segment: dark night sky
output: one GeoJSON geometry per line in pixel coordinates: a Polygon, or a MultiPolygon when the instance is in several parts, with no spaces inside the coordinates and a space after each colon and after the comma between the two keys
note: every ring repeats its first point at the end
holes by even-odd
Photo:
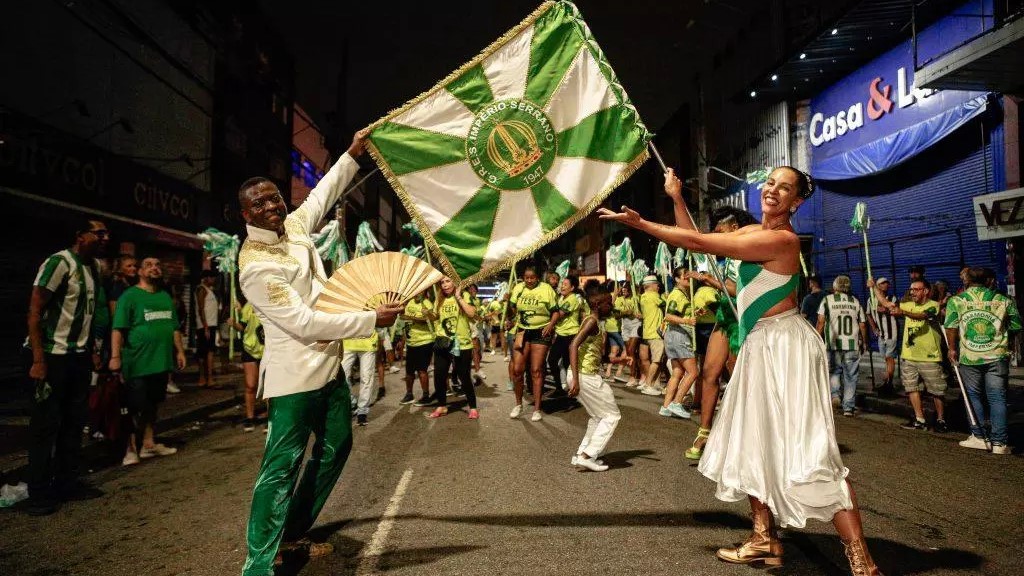
{"type": "MultiPolygon", "coordinates": [[[[260,0],[264,12],[280,31],[296,61],[297,101],[319,122],[323,122],[325,113],[337,109],[338,75],[342,68],[344,46],[349,45],[349,67],[345,119],[351,128],[363,127],[425,90],[472,57],[539,6],[538,0],[471,1],[457,0],[411,2],[379,1],[353,3],[306,0],[260,0]]],[[[655,130],[681,105],[683,88],[692,80],[693,71],[685,65],[694,58],[695,47],[683,48],[688,5],[700,4],[700,0],[633,0],[627,3],[613,0],[580,0],[576,3],[650,129],[655,130]]]]}

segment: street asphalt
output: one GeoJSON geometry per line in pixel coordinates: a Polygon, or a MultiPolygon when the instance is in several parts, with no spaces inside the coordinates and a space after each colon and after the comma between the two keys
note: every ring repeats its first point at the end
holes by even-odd
{"type": "MultiPolygon", "coordinates": [[[[714,558],[714,549],[745,539],[749,529],[747,504],[716,501],[713,486],[682,455],[696,431],[693,422],[657,416],[657,399],[616,387],[623,418],[604,459],[613,467],[605,473],[578,472],[568,463],[583,433],[587,416],[582,408],[565,411],[563,404],[547,403],[552,410],[541,422],[508,418],[513,395],[505,390],[505,364],[499,355],[485,357],[486,382],[477,388],[482,418],[471,422],[461,410],[435,421],[424,418],[430,409],[398,405],[404,387],[398,374],[387,376],[387,395],[371,409],[369,426],[354,428],[355,448],[343,475],[312,533],[314,539],[334,543],[335,554],[321,559],[290,558],[277,574],[325,575],[500,574],[619,575],[742,575],[755,573],[753,568],[723,564],[714,558]]],[[[138,466],[101,468],[87,478],[105,494],[97,499],[67,503],[52,517],[29,517],[17,507],[0,511],[0,574],[15,576],[98,575],[150,576],[239,574],[245,555],[245,527],[253,481],[262,452],[263,433],[242,433],[237,406],[196,422],[157,432],[166,443],[180,447],[177,455],[145,461],[138,466]]],[[[837,420],[838,439],[860,502],[869,545],[885,575],[1018,575],[1024,550],[1024,503],[1020,489],[1024,459],[966,450],[955,445],[965,434],[904,431],[895,417],[869,414],[837,420]]],[[[830,524],[812,523],[805,529],[784,529],[785,565],[770,572],[776,575],[840,575],[849,573],[839,540],[830,524]]]]}

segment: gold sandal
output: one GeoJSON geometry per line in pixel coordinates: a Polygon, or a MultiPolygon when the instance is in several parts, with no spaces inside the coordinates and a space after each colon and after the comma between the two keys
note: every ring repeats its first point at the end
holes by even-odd
{"type": "Polygon", "coordinates": [[[697,435],[692,445],[684,454],[685,458],[692,460],[700,460],[704,450],[704,447],[710,434],[710,428],[698,427],[697,435]]]}

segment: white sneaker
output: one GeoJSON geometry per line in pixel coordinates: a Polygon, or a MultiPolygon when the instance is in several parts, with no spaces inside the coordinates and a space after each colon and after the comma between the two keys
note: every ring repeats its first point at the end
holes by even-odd
{"type": "Polygon", "coordinates": [[[490,356],[491,354],[492,356],[496,354],[496,351],[492,349],[490,352],[490,356]]]}
{"type": "MultiPolygon", "coordinates": [[[[571,460],[571,465],[576,466],[580,459],[579,455],[574,455],[571,460]]],[[[604,461],[598,458],[591,458],[590,460],[595,463],[599,465],[604,465],[604,461]]]]}
{"type": "Polygon", "coordinates": [[[137,453],[133,452],[127,452],[122,461],[122,466],[128,466],[135,465],[140,463],[140,459],[137,453]]]}
{"type": "Polygon", "coordinates": [[[166,392],[170,394],[177,394],[181,392],[181,390],[174,382],[169,382],[166,387],[166,392]]]}
{"type": "Polygon", "coordinates": [[[388,368],[387,372],[392,374],[397,373],[401,370],[397,367],[398,366],[393,365],[388,368]]]}
{"type": "Polygon", "coordinates": [[[608,466],[604,464],[600,464],[593,459],[579,457],[576,461],[576,466],[595,472],[602,472],[608,470],[608,466]]]}
{"type": "Polygon", "coordinates": [[[643,386],[639,388],[640,393],[644,395],[655,396],[660,396],[664,394],[656,388],[651,387],[647,386],[643,386]]]}
{"type": "Polygon", "coordinates": [[[972,434],[971,436],[964,440],[959,442],[959,446],[966,448],[982,450],[989,450],[990,447],[988,442],[983,439],[972,434]]]}
{"type": "Polygon", "coordinates": [[[631,378],[630,379],[626,381],[625,386],[628,388],[633,388],[637,386],[637,382],[635,379],[631,378]]]}
{"type": "Polygon", "coordinates": [[[671,414],[680,418],[687,419],[691,419],[691,413],[684,408],[681,403],[671,403],[667,408],[671,414]]]}
{"type": "Polygon", "coordinates": [[[504,358],[504,362],[506,362],[506,363],[510,361],[510,357],[507,355],[505,355],[504,358]]]}
{"type": "Polygon", "coordinates": [[[509,415],[510,417],[511,418],[516,419],[521,415],[522,411],[523,410],[522,405],[517,404],[511,411],[509,415]]]}
{"type": "Polygon", "coordinates": [[[535,410],[532,414],[531,417],[531,421],[533,422],[537,422],[542,420],[543,416],[543,412],[539,410],[535,410]]]}
{"type": "Polygon", "coordinates": [[[1008,445],[1004,444],[992,444],[992,454],[1001,455],[1008,455],[1012,454],[1012,447],[1008,445]]]}
{"type": "Polygon", "coordinates": [[[137,456],[142,459],[146,459],[158,456],[167,456],[175,454],[177,452],[177,448],[166,446],[158,443],[151,448],[142,447],[137,456]]]}
{"type": "Polygon", "coordinates": [[[478,378],[482,381],[486,380],[486,374],[485,374],[481,371],[477,371],[476,376],[478,378]]]}

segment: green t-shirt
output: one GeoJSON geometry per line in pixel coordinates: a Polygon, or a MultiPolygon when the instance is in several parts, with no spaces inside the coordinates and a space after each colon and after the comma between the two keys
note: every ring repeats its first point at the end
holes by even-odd
{"type": "Polygon", "coordinates": [[[939,362],[941,358],[940,345],[941,336],[933,324],[935,322],[934,317],[939,312],[939,304],[932,300],[928,300],[921,304],[917,304],[913,302],[904,302],[899,305],[904,312],[919,313],[927,313],[934,319],[930,320],[917,320],[907,317],[905,319],[901,357],[908,360],[922,362],[939,362]]]}
{"type": "MultiPolygon", "coordinates": [[[[456,339],[460,350],[468,350],[472,348],[472,334],[468,317],[464,313],[454,297],[447,297],[441,304],[438,315],[439,319],[436,324],[436,335],[456,339]]],[[[462,299],[469,305],[471,296],[466,292],[462,292],[462,299]]]]}
{"type": "Polygon", "coordinates": [[[696,324],[713,324],[717,321],[715,312],[718,305],[718,292],[713,288],[709,286],[700,286],[695,293],[692,304],[696,313],[696,324]]]}
{"type": "Polygon", "coordinates": [[[545,282],[539,282],[535,288],[531,289],[523,285],[522,289],[512,294],[512,303],[516,307],[518,314],[517,326],[524,329],[541,329],[550,321],[551,315],[557,306],[557,296],[551,286],[545,282]]]}
{"type": "Polygon", "coordinates": [[[567,296],[563,296],[559,298],[558,307],[564,314],[556,324],[555,329],[556,336],[571,336],[578,333],[581,325],[582,317],[587,306],[580,295],[576,293],[572,293],[567,296]]]}
{"type": "Polygon", "coordinates": [[[245,352],[257,359],[261,359],[264,352],[265,344],[265,340],[264,329],[251,303],[247,303],[240,309],[238,321],[245,326],[242,333],[242,341],[245,352]]]}
{"type": "Polygon", "coordinates": [[[171,296],[167,292],[160,290],[151,293],[134,285],[126,290],[117,301],[112,328],[125,332],[121,353],[122,361],[122,373],[125,379],[129,379],[171,371],[174,365],[174,334],[178,326],[178,319],[171,296]]]}
{"type": "Polygon", "coordinates": [[[1009,332],[1020,331],[1023,325],[1014,300],[984,287],[972,286],[962,293],[951,298],[947,301],[945,328],[956,328],[960,333],[959,352],[959,363],[966,365],[980,365],[999,361],[1009,356],[1009,332]]]}
{"type": "Polygon", "coordinates": [[[640,307],[642,318],[642,338],[646,340],[655,339],[661,339],[661,335],[658,332],[664,318],[664,299],[658,292],[644,292],[640,297],[640,307]]]}
{"type": "MultiPolygon", "coordinates": [[[[670,314],[675,316],[686,317],[690,315],[691,309],[691,304],[686,294],[679,287],[675,287],[670,293],[667,299],[666,306],[666,314],[670,314]]],[[[667,329],[681,331],[685,329],[684,325],[675,324],[671,323],[667,323],[667,329]]]]}
{"type": "Polygon", "coordinates": [[[425,299],[420,302],[413,300],[408,303],[405,310],[405,315],[410,318],[405,325],[406,331],[407,345],[411,347],[418,347],[431,344],[435,341],[435,334],[432,328],[431,323],[424,314],[427,311],[433,309],[433,304],[429,299],[425,299]]]}

